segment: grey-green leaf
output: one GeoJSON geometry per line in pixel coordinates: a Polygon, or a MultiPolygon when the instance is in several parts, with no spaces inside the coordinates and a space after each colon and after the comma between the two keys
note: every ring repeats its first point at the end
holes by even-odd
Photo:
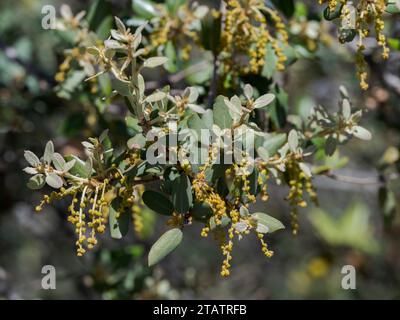
{"type": "Polygon", "coordinates": [[[126,28],[124,24],[118,17],[113,17],[115,18],[115,22],[118,29],[121,33],[125,33],[126,32],[126,28]]]}
{"type": "Polygon", "coordinates": [[[196,87],[187,87],[184,92],[184,97],[185,95],[188,99],[189,104],[190,103],[194,103],[198,99],[199,95],[199,93],[196,87]]]}
{"type": "Polygon", "coordinates": [[[259,147],[257,150],[258,154],[264,161],[268,161],[269,159],[269,155],[268,150],[264,147],[259,147]]]}
{"type": "Polygon", "coordinates": [[[270,233],[274,232],[278,230],[283,229],[285,228],[283,224],[277,219],[267,214],[259,212],[256,212],[251,215],[257,222],[257,224],[260,224],[267,227],[270,233]]]}
{"type": "Polygon", "coordinates": [[[348,99],[343,99],[342,104],[342,113],[343,117],[347,120],[350,118],[351,114],[351,107],[350,103],[348,99]]]}
{"type": "Polygon", "coordinates": [[[24,172],[28,174],[34,175],[38,173],[37,169],[33,167],[27,167],[23,169],[24,172]]]}
{"type": "Polygon", "coordinates": [[[26,160],[31,166],[35,167],[39,165],[40,163],[40,161],[38,157],[32,152],[28,150],[27,149],[24,153],[24,156],[26,160]]]}
{"type": "Polygon", "coordinates": [[[42,188],[45,184],[45,180],[44,175],[40,174],[38,174],[30,178],[27,184],[28,188],[33,189],[31,190],[36,190],[42,188]]]}
{"type": "Polygon", "coordinates": [[[157,92],[156,92],[147,97],[146,96],[145,102],[149,102],[150,103],[159,101],[163,99],[167,96],[165,92],[159,91],[157,92]]]}
{"type": "Polygon", "coordinates": [[[140,133],[131,138],[127,141],[127,147],[130,149],[140,149],[144,147],[146,143],[146,138],[143,136],[144,135],[140,133]]]}
{"type": "Polygon", "coordinates": [[[144,62],[143,66],[149,68],[154,68],[159,66],[162,65],[168,61],[168,59],[169,58],[160,56],[161,57],[153,57],[149,58],[144,62]]]}
{"type": "Polygon", "coordinates": [[[292,129],[289,133],[288,137],[288,141],[289,147],[292,152],[295,152],[298,146],[298,135],[296,130],[294,129],[292,129]]]}
{"type": "Polygon", "coordinates": [[[71,170],[74,167],[76,160],[74,159],[69,161],[64,165],[64,171],[67,172],[71,170]]]}
{"type": "Polygon", "coordinates": [[[233,120],[229,112],[229,110],[224,101],[225,97],[223,96],[218,96],[215,101],[213,108],[213,116],[214,124],[218,126],[219,128],[223,129],[227,128],[231,128],[233,120]]]}
{"type": "Polygon", "coordinates": [[[266,94],[265,94],[256,99],[253,106],[255,109],[262,108],[266,106],[267,106],[274,101],[275,97],[275,95],[270,93],[266,94]]]}
{"type": "Polygon", "coordinates": [[[53,188],[58,189],[62,187],[63,186],[63,182],[62,178],[57,175],[56,173],[52,172],[46,176],[46,183],[53,188]]]}
{"type": "Polygon", "coordinates": [[[286,134],[282,133],[283,134],[278,134],[271,136],[268,137],[263,144],[263,146],[268,152],[270,156],[274,156],[279,149],[283,146],[286,141],[286,134]]]}
{"type": "Polygon", "coordinates": [[[88,168],[89,170],[88,166],[86,166],[84,161],[73,155],[68,155],[70,156],[66,156],[66,159],[70,161],[75,160],[73,167],[69,170],[70,173],[74,175],[76,175],[82,178],[86,178],[90,177],[91,173],[91,167],[89,172],[88,168]]]}
{"type": "Polygon", "coordinates": [[[148,263],[149,267],[153,266],[161,260],[176,248],[182,240],[183,236],[181,229],[175,228],[166,232],[155,242],[150,250],[148,257],[148,263]]]}
{"type": "Polygon", "coordinates": [[[60,171],[64,170],[64,167],[66,163],[63,157],[58,153],[54,153],[52,157],[52,160],[55,168],[60,171]]]}
{"type": "Polygon", "coordinates": [[[202,114],[206,111],[201,106],[189,103],[187,106],[189,107],[187,108],[189,108],[195,112],[201,114],[202,114]]]}
{"type": "Polygon", "coordinates": [[[372,137],[371,133],[366,129],[360,126],[354,126],[352,129],[353,135],[358,138],[364,140],[370,140],[372,137]]]}
{"type": "Polygon", "coordinates": [[[46,163],[50,164],[54,151],[54,146],[52,141],[48,141],[46,145],[44,153],[43,158],[46,163]]]}
{"type": "Polygon", "coordinates": [[[244,88],[244,94],[245,96],[248,100],[252,98],[253,94],[253,89],[251,85],[250,84],[246,84],[244,88]]]}

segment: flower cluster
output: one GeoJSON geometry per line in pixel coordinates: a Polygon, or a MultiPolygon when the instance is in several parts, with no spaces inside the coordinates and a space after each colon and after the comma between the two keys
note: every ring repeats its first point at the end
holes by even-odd
{"type": "MultiPolygon", "coordinates": [[[[221,276],[229,276],[234,241],[252,232],[259,238],[262,252],[269,258],[273,255],[266,243],[265,236],[285,227],[279,220],[263,212],[250,212],[258,196],[263,200],[268,200],[268,185],[271,180],[289,186],[290,192],[287,200],[295,207],[304,207],[303,190],[307,192],[313,201],[317,198],[311,182],[312,171],[305,161],[312,153],[305,152],[305,148],[313,144],[317,136],[326,139],[325,153],[330,154],[338,143],[343,143],[353,136],[365,139],[370,139],[369,132],[358,125],[362,111],[352,112],[347,92],[341,87],[342,99],[340,112],[330,115],[321,107],[315,108],[309,120],[301,128],[293,129],[288,133],[270,134],[263,131],[253,120],[256,112],[264,112],[274,103],[275,95],[270,93],[260,95],[248,84],[243,84],[243,94],[228,97],[220,96],[216,97],[212,110],[197,104],[199,93],[193,86],[173,94],[169,87],[154,91],[147,88],[142,72],[146,68],[159,68],[167,62],[167,58],[160,56],[149,57],[141,35],[146,25],[140,26],[132,32],[120,19],[115,18],[116,29],[111,30],[111,37],[102,44],[87,49],[97,63],[95,77],[105,73],[111,78],[115,94],[123,98],[129,116],[125,118],[126,126],[132,133],[121,152],[121,144],[115,151],[107,130],[97,138],[90,138],[82,143],[86,157],[85,161],[75,156],[62,156],[55,152],[51,142],[46,145],[45,152],[41,159],[28,150],[24,156],[31,166],[24,170],[33,176],[27,184],[33,189],[39,189],[46,184],[57,190],[45,196],[37,209],[55,199],[71,197],[68,220],[72,223],[77,234],[77,255],[82,255],[98,243],[97,234],[105,232],[107,223],[112,238],[121,239],[125,234],[132,219],[135,231],[142,231],[144,221],[141,216],[141,208],[145,205],[155,212],[169,217],[168,224],[171,228],[156,241],[149,252],[149,266],[157,263],[182,242],[184,230],[196,222],[204,226],[200,235],[205,236],[211,233],[219,242],[224,259],[221,272],[221,276]],[[175,139],[188,130],[192,132],[207,131],[210,135],[210,143],[206,144],[206,157],[200,161],[189,161],[186,155],[203,144],[203,140],[175,139]],[[230,133],[231,141],[225,137],[230,133]]],[[[262,6],[259,2],[249,1],[250,7],[241,7],[245,2],[228,1],[230,10],[236,14],[246,8],[258,16],[254,6],[262,6]]],[[[240,14],[243,26],[251,23],[240,14]]],[[[296,233],[298,223],[294,220],[293,225],[296,233]]],[[[276,16],[273,21],[280,21],[276,16]]]]}
{"type": "Polygon", "coordinates": [[[341,24],[339,32],[339,39],[341,43],[350,42],[358,35],[357,53],[356,57],[357,75],[360,83],[360,87],[364,90],[368,89],[367,76],[367,65],[364,56],[364,52],[366,48],[363,40],[370,35],[372,30],[374,30],[377,44],[382,50],[381,57],[386,60],[389,56],[389,50],[386,37],[383,32],[384,28],[384,23],[383,16],[387,7],[387,0],[358,0],[354,1],[346,0],[319,0],[320,3],[329,2],[324,15],[326,19],[330,20],[337,19],[341,19],[341,24]]]}
{"type": "MultiPolygon", "coordinates": [[[[71,40],[74,46],[64,51],[64,61],[59,65],[59,69],[55,76],[55,80],[60,84],[64,83],[68,79],[69,73],[74,65],[75,63],[80,70],[81,68],[87,77],[94,75],[95,71],[95,60],[92,55],[87,52],[87,47],[95,44],[100,45],[100,41],[95,33],[90,31],[84,18],[86,13],[85,11],[80,11],[77,15],[73,15],[69,6],[65,4],[61,6],[60,11],[62,19],[58,20],[56,26],[58,30],[63,31],[68,30],[74,36],[71,40]]],[[[90,88],[90,92],[93,94],[97,93],[98,89],[97,79],[93,79],[89,82],[90,88]]]]}
{"type": "Polygon", "coordinates": [[[176,47],[181,48],[180,54],[182,60],[188,60],[192,49],[192,45],[199,42],[200,20],[208,13],[208,7],[204,6],[200,6],[196,3],[189,3],[185,2],[174,11],[169,10],[166,6],[160,5],[156,6],[158,13],[156,17],[151,20],[153,29],[150,35],[150,41],[149,52],[153,50],[162,53],[169,41],[176,47]]]}
{"type": "Polygon", "coordinates": [[[287,45],[288,35],[284,24],[278,12],[265,5],[264,1],[256,0],[225,0],[226,6],[222,13],[225,15],[221,37],[222,45],[222,58],[225,74],[233,73],[234,75],[240,73],[258,73],[265,63],[267,45],[270,45],[270,50],[273,50],[277,58],[276,69],[282,71],[285,67],[284,63],[287,59],[283,51],[283,47],[287,45]],[[275,30],[273,34],[271,30],[272,25],[275,30]]]}

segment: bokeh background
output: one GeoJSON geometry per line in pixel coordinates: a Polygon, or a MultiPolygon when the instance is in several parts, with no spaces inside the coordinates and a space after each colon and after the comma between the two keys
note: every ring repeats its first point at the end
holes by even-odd
{"type": "MultiPolygon", "coordinates": [[[[56,94],[54,76],[68,44],[56,31],[41,29],[42,5],[52,4],[58,9],[62,2],[69,4],[74,12],[88,9],[95,1],[80,1],[2,0],[0,4],[0,299],[274,299],[400,299],[400,209],[398,149],[400,145],[400,52],[395,47],[399,43],[400,23],[398,16],[388,21],[386,27],[393,44],[390,60],[383,64],[373,50],[367,54],[371,72],[371,89],[362,94],[355,78],[355,67],[352,59],[354,47],[338,45],[334,30],[318,22],[321,10],[316,1],[302,1],[317,24],[317,29],[326,36],[326,43],[318,47],[312,55],[304,53],[285,75],[285,88],[291,113],[303,114],[319,103],[331,109],[337,108],[339,84],[345,84],[356,106],[364,106],[369,110],[362,125],[373,133],[373,139],[367,143],[354,139],[331,158],[322,160],[338,167],[336,179],[321,176],[315,179],[320,206],[300,210],[300,234],[294,238],[288,228],[269,237],[269,246],[276,252],[272,259],[264,258],[254,237],[245,238],[234,247],[231,276],[225,280],[220,277],[219,270],[222,258],[217,245],[211,238],[200,238],[198,226],[188,228],[182,244],[175,252],[153,269],[146,268],[147,251],[165,226],[165,220],[148,213],[149,228],[142,239],[135,238],[131,231],[126,239],[119,241],[103,236],[97,249],[81,259],[75,256],[73,230],[66,221],[65,205],[61,203],[46,207],[40,215],[33,212],[40,197],[39,192],[31,192],[26,186],[27,175],[21,171],[26,166],[22,151],[29,149],[40,154],[46,141],[52,139],[60,152],[79,152],[79,143],[84,137],[101,132],[100,117],[84,94],[76,93],[73,100],[64,99],[56,94]],[[57,290],[41,290],[42,266],[50,264],[57,268],[57,290]],[[348,264],[355,266],[357,273],[357,290],[341,289],[341,268],[348,264]]],[[[270,200],[267,205],[261,204],[258,209],[269,213],[289,225],[289,209],[284,199],[288,189],[272,185],[270,200]]],[[[135,16],[130,1],[108,1],[111,15],[135,16]]],[[[117,106],[109,106],[110,110],[102,115],[108,121],[117,121],[117,106]]]]}

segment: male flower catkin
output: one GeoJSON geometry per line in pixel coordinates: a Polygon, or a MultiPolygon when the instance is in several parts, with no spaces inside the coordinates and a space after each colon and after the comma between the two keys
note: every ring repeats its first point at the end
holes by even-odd
{"type": "Polygon", "coordinates": [[[339,31],[339,40],[341,43],[350,42],[358,35],[358,40],[356,58],[357,76],[360,82],[360,86],[363,90],[367,90],[369,86],[367,82],[367,65],[364,55],[365,48],[364,39],[370,36],[373,29],[377,45],[382,49],[381,57],[386,60],[389,56],[389,50],[386,37],[383,32],[384,28],[384,23],[383,16],[387,7],[387,0],[382,0],[319,0],[320,4],[328,2],[324,15],[327,20],[340,19],[341,23],[339,31]]]}
{"type": "Polygon", "coordinates": [[[262,0],[224,0],[226,7],[224,20],[224,24],[221,36],[222,46],[222,59],[224,67],[224,72],[227,74],[232,73],[233,77],[239,74],[258,73],[265,63],[265,58],[267,46],[269,43],[277,58],[276,68],[281,71],[285,68],[284,63],[287,59],[283,51],[283,46],[288,44],[288,35],[283,22],[278,12],[266,6],[262,0]],[[266,16],[271,20],[268,22],[266,16]]]}

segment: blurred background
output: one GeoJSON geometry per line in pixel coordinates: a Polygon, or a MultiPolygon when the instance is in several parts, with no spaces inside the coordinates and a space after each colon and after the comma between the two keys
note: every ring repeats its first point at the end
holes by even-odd
{"type": "MultiPolygon", "coordinates": [[[[316,1],[297,1],[298,14],[292,22],[292,37],[297,38],[299,58],[284,75],[287,106],[291,114],[302,115],[319,103],[330,109],[336,109],[339,98],[338,86],[342,84],[346,86],[355,106],[369,109],[362,125],[372,131],[373,139],[367,142],[354,139],[331,158],[317,157],[314,163],[336,169],[334,178],[316,177],[315,182],[319,197],[319,206],[302,209],[300,213],[300,232],[295,238],[288,228],[269,237],[269,246],[276,253],[271,260],[262,255],[255,237],[247,237],[235,245],[230,278],[224,279],[218,275],[222,258],[217,245],[212,238],[200,238],[199,226],[188,228],[180,247],[153,269],[147,268],[147,252],[165,226],[165,220],[148,211],[145,215],[148,225],[143,238],[135,238],[132,231],[123,241],[112,240],[106,235],[101,238],[99,247],[82,258],[75,257],[74,232],[67,222],[64,203],[48,206],[38,215],[33,210],[40,197],[40,192],[32,192],[26,186],[27,176],[22,170],[26,165],[23,155],[25,148],[41,154],[47,140],[52,139],[60,153],[80,153],[80,142],[84,137],[98,135],[106,122],[118,133],[122,125],[118,105],[101,101],[101,93],[94,99],[73,78],[61,88],[55,79],[59,64],[64,60],[64,50],[72,47],[67,35],[57,30],[45,30],[41,28],[42,5],[53,4],[58,9],[63,2],[69,4],[74,13],[94,7],[98,1],[2,0],[0,4],[0,299],[394,299],[400,299],[400,190],[399,186],[400,106],[400,21],[396,15],[388,19],[385,32],[391,40],[391,58],[384,64],[373,49],[366,53],[371,72],[370,89],[365,93],[360,91],[355,74],[352,45],[345,46],[338,44],[334,28],[320,21],[321,9],[316,1]],[[355,266],[357,273],[357,290],[343,290],[341,268],[349,264],[355,266]],[[43,265],[53,265],[57,272],[57,290],[43,290],[41,286],[43,265]],[[295,33],[296,26],[313,29],[304,35],[295,33]],[[312,21],[309,27],[302,14],[312,21]]],[[[284,200],[288,190],[278,186],[271,186],[269,202],[256,208],[276,217],[289,226],[289,208],[284,200]]],[[[126,19],[136,17],[130,1],[99,1],[106,3],[105,16],[119,15],[126,19]]],[[[113,18],[102,26],[108,31],[113,18]]]]}

